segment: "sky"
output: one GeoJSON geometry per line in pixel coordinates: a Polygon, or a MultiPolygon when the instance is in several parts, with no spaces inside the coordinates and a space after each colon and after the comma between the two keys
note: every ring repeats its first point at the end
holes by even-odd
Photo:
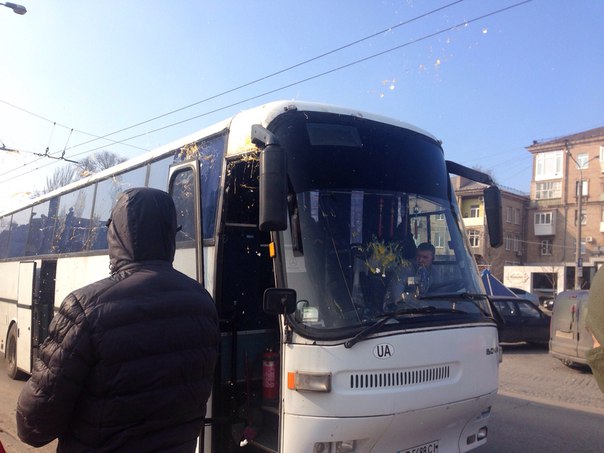
{"type": "Polygon", "coordinates": [[[125,158],[134,157],[224,119],[244,109],[281,99],[335,104],[396,118],[427,130],[442,141],[446,159],[491,172],[499,185],[528,193],[532,172],[532,155],[525,149],[535,140],[545,140],[604,126],[604,0],[311,0],[195,0],[100,0],[93,2],[77,0],[17,0],[28,9],[25,15],[14,14],[11,9],[0,6],[0,147],[15,151],[0,151],[0,212],[11,209],[35,192],[44,189],[47,178],[67,163],[63,158],[76,161],[99,151],[109,151],[125,158]]]}

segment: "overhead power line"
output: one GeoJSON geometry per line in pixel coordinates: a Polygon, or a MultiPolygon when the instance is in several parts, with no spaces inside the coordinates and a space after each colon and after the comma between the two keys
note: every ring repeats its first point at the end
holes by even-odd
{"type": "MultiPolygon", "coordinates": [[[[267,75],[219,93],[193,103],[137,123],[102,136],[92,134],[69,127],[6,101],[0,99],[1,102],[23,112],[53,124],[53,128],[57,126],[93,137],[92,139],[75,145],[67,149],[73,149],[102,139],[106,139],[114,144],[125,144],[128,146],[126,142],[138,137],[180,124],[181,122],[171,124],[165,127],[146,132],[120,141],[114,141],[107,138],[109,137],[193,107],[209,101],[240,90],[320,59],[373,38],[382,34],[411,23],[448,8],[466,0],[457,0],[455,1],[387,28],[311,58],[300,62],[267,75]]],[[[44,157],[53,157],[52,153],[49,154],[49,147],[48,145],[45,154],[35,153],[30,153],[42,157],[31,162],[32,165],[39,161],[44,157]]],[[[102,148],[102,146],[72,155],[73,157],[93,152],[102,148]]],[[[4,176],[18,170],[19,169],[13,169],[1,174],[0,177],[4,176]]],[[[62,159],[65,160],[65,149],[62,154],[62,159]]],[[[216,111],[223,110],[231,106],[227,106],[216,111]]],[[[200,116],[183,121],[184,122],[197,118],[200,116]]],[[[16,178],[9,178],[8,181],[16,178]]],[[[30,164],[24,164],[25,167],[30,164]]],[[[44,165],[43,168],[49,165],[44,165]]]]}
{"type": "MultiPolygon", "coordinates": [[[[75,145],[73,148],[93,142],[98,139],[105,138],[140,126],[165,117],[199,105],[259,83],[297,68],[336,53],[393,30],[429,16],[433,14],[465,1],[466,0],[458,0],[453,2],[392,26],[346,44],[308,59],[253,80],[187,105],[159,115],[132,125],[113,132],[104,136],[75,145]]],[[[156,129],[150,132],[154,132],[162,129],[156,129]]],[[[133,139],[131,137],[125,140],[133,139]]],[[[136,135],[134,138],[140,137],[136,135]]]]}
{"type": "MultiPolygon", "coordinates": [[[[76,164],[80,164],[77,162],[65,157],[66,149],[69,148],[64,147],[60,157],[55,156],[59,153],[50,153],[50,138],[49,143],[44,153],[35,152],[18,149],[7,148],[3,143],[0,151],[10,151],[18,153],[25,153],[37,156],[37,158],[30,162],[24,164],[20,167],[12,169],[0,174],[1,177],[14,172],[25,166],[32,165],[46,158],[57,160],[61,160],[76,164]]],[[[75,132],[93,137],[97,140],[104,138],[78,129],[69,127],[51,120],[41,115],[18,106],[5,100],[0,99],[0,102],[13,108],[45,121],[53,124],[53,134],[56,126],[66,129],[70,131],[70,135],[75,132]]],[[[120,144],[144,151],[148,151],[148,149],[124,142],[116,141],[107,138],[107,141],[111,142],[111,144],[120,144]]],[[[0,182],[0,183],[17,179],[14,177],[0,182]]],[[[21,174],[16,177],[22,176],[24,174],[21,174]]],[[[46,166],[45,164],[42,168],[46,166]]],[[[39,168],[34,169],[38,170],[39,168]]]]}
{"type": "MultiPolygon", "coordinates": [[[[112,136],[185,110],[235,92],[307,64],[318,60],[341,51],[378,36],[421,19],[465,1],[466,0],[457,0],[448,4],[412,18],[341,46],[290,66],[224,91],[179,108],[170,111],[123,128],[104,135],[100,136],[69,127],[51,120],[40,115],[0,99],[0,102],[57,126],[92,137],[90,140],[74,145],[67,149],[73,149],[99,140],[106,139],[114,144],[126,144],[125,142],[132,139],[132,137],[126,139],[122,141],[114,141],[107,138],[112,136]]],[[[139,137],[139,134],[133,138],[139,137]]]]}
{"type": "MultiPolygon", "coordinates": [[[[129,137],[123,140],[128,141],[172,127],[240,105],[245,103],[283,90],[333,73],[365,62],[384,55],[439,35],[468,25],[475,22],[501,13],[531,2],[534,0],[526,0],[480,16],[437,31],[388,49],[331,69],[278,87],[223,106],[155,129],[129,137]]],[[[98,150],[99,147],[79,153],[73,154],[72,157],[98,150]]],[[[130,128],[124,128],[120,132],[128,129],[130,128]]]]}
{"type": "MultiPolygon", "coordinates": [[[[114,133],[103,136],[99,136],[82,130],[64,125],[57,122],[49,119],[43,116],[25,109],[5,100],[0,99],[0,103],[4,104],[47,122],[53,124],[53,126],[58,126],[67,130],[92,137],[94,140],[98,140],[105,139],[113,144],[120,144],[138,149],[143,151],[147,151],[147,149],[130,144],[119,141],[115,141],[107,138],[108,137],[114,134],[114,133]]],[[[80,145],[74,145],[75,147],[80,145]]]]}
{"type": "MultiPolygon", "coordinates": [[[[420,42],[484,19],[524,5],[534,0],[525,0],[514,4],[471,19],[465,20],[453,26],[447,27],[393,47],[316,74],[263,92],[229,104],[146,132],[128,137],[115,143],[124,143],[139,137],[150,134],[219,112],[277,92],[333,73],[382,56],[420,42]]],[[[139,126],[217,98],[254,84],[321,58],[376,36],[397,27],[402,26],[448,7],[452,6],[465,0],[459,0],[391,27],[333,50],[247,83],[180,108],[108,134],[66,149],[72,149],[100,139],[105,139],[110,136],[139,126]]],[[[103,147],[99,147],[70,155],[70,158],[96,151],[103,147]]],[[[23,175],[22,174],[0,181],[0,183],[11,181],[23,175]]],[[[44,168],[50,164],[39,167],[44,168]]]]}

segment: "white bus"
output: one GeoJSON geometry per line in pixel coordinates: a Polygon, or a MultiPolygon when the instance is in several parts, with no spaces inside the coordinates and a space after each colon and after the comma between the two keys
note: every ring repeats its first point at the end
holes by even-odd
{"type": "MultiPolygon", "coordinates": [[[[175,267],[203,283],[216,300],[221,326],[220,357],[199,450],[204,452],[259,451],[291,453],[468,451],[487,442],[487,425],[498,383],[499,350],[497,328],[463,229],[462,220],[449,179],[450,172],[491,184],[489,176],[445,160],[439,140],[420,129],[398,121],[350,109],[303,102],[276,102],[248,110],[185,138],[45,195],[0,218],[0,350],[6,354],[9,376],[29,373],[54,313],[68,292],[109,275],[105,224],[118,193],[129,187],[146,186],[168,190],[175,200],[182,227],[178,237],[175,267]],[[421,242],[430,242],[436,250],[428,292],[418,293],[413,252],[421,242]],[[403,288],[395,294],[388,289],[394,279],[403,279],[403,288]]],[[[485,190],[490,239],[493,246],[502,243],[499,190],[493,185],[485,190]]]]}

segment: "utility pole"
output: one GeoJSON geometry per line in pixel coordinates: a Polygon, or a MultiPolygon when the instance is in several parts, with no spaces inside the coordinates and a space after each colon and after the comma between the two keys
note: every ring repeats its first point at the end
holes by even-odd
{"type": "MultiPolygon", "coordinates": [[[[582,221],[583,217],[582,212],[582,206],[583,192],[582,194],[583,181],[582,164],[579,164],[570,152],[568,141],[566,141],[565,146],[567,154],[577,166],[580,178],[577,187],[576,185],[577,207],[577,227],[576,250],[575,254],[576,258],[575,285],[575,289],[581,289],[581,285],[583,274],[581,252],[582,230],[582,221]]],[[[567,169],[567,179],[569,176],[569,169],[567,169]]]]}

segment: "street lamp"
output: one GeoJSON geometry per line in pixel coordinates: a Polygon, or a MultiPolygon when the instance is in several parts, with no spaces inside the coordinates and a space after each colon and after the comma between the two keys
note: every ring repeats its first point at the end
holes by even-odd
{"type": "Polygon", "coordinates": [[[9,148],[7,148],[2,140],[0,140],[0,151],[5,151],[10,152],[19,153],[19,151],[15,149],[9,148]]]}
{"type": "Polygon", "coordinates": [[[7,2],[3,3],[0,3],[0,5],[10,8],[14,11],[14,13],[21,15],[24,15],[27,11],[25,7],[21,5],[13,3],[7,2]]]}

